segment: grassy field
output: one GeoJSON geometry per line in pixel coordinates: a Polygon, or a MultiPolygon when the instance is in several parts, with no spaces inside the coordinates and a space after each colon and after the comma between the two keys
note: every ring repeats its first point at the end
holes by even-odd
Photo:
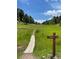
{"type": "Polygon", "coordinates": [[[56,41],[57,43],[56,49],[57,47],[56,52],[57,50],[56,54],[59,56],[60,56],[61,48],[61,38],[60,40],[61,33],[61,29],[59,25],[41,25],[27,24],[29,25],[22,24],[18,24],[17,27],[18,28],[17,31],[17,41],[18,45],[17,43],[18,47],[18,51],[17,49],[18,53],[18,59],[19,59],[19,56],[21,56],[24,50],[27,46],[29,42],[29,40],[33,30],[36,29],[35,37],[36,41],[35,45],[36,43],[34,51],[34,55],[41,58],[42,56],[46,56],[52,52],[52,39],[47,39],[48,34],[49,35],[52,35],[53,32],[56,32],[59,37],[58,37],[56,41]]]}
{"type": "Polygon", "coordinates": [[[37,29],[36,33],[35,37],[36,35],[36,44],[34,52],[35,55],[42,57],[43,56],[48,56],[46,55],[51,54],[52,50],[52,39],[47,39],[48,34],[49,35],[52,35],[53,32],[57,32],[55,33],[59,36],[56,41],[57,43],[56,42],[57,46],[56,49],[57,47],[56,52],[57,50],[56,54],[59,56],[60,56],[61,48],[61,38],[60,40],[61,33],[61,29],[59,25],[38,25],[38,29],[37,29]]]}
{"type": "MultiPolygon", "coordinates": [[[[30,25],[18,24],[17,27],[17,59],[21,58],[19,57],[22,56],[23,52],[26,48],[30,40],[30,37],[32,33],[33,29],[34,28],[30,27],[30,25]]],[[[33,25],[32,24],[32,26],[33,26],[33,25]]]]}

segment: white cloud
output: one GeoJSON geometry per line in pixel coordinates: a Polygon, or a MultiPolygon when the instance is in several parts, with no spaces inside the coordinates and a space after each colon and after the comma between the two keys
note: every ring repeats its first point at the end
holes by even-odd
{"type": "Polygon", "coordinates": [[[39,19],[34,19],[35,22],[42,23],[47,20],[39,19]]]}
{"type": "Polygon", "coordinates": [[[46,20],[51,20],[53,18],[51,17],[46,20]]]}
{"type": "Polygon", "coordinates": [[[43,13],[44,15],[49,16],[59,16],[61,14],[61,10],[48,10],[48,11],[43,13]]]}

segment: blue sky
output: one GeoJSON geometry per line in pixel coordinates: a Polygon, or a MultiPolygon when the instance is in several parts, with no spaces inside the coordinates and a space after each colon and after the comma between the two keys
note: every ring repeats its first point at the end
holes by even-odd
{"type": "Polygon", "coordinates": [[[23,9],[26,14],[27,12],[27,14],[32,16],[34,20],[41,23],[42,22],[50,19],[54,16],[59,16],[61,13],[61,0],[17,0],[17,7],[22,9],[22,11],[23,9]]]}

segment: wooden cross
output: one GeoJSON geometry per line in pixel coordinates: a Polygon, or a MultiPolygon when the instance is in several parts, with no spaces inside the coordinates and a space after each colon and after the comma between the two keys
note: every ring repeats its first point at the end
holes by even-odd
{"type": "Polygon", "coordinates": [[[53,50],[52,55],[53,53],[52,59],[53,59],[54,56],[55,58],[56,52],[56,38],[59,37],[55,34],[57,33],[53,33],[53,35],[51,36],[47,36],[47,38],[52,39],[53,39],[53,50]]]}

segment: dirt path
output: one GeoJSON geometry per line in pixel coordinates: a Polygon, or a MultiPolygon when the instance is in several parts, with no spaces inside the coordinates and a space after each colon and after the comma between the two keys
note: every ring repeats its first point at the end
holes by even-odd
{"type": "Polygon", "coordinates": [[[24,54],[21,59],[37,59],[30,53],[26,53],[28,54],[24,54]]]}
{"type": "Polygon", "coordinates": [[[34,36],[35,31],[34,29],[32,36],[31,34],[31,36],[30,41],[25,51],[24,50],[24,54],[21,59],[35,59],[35,58],[32,53],[33,53],[33,52],[35,45],[35,34],[34,36]]]}

